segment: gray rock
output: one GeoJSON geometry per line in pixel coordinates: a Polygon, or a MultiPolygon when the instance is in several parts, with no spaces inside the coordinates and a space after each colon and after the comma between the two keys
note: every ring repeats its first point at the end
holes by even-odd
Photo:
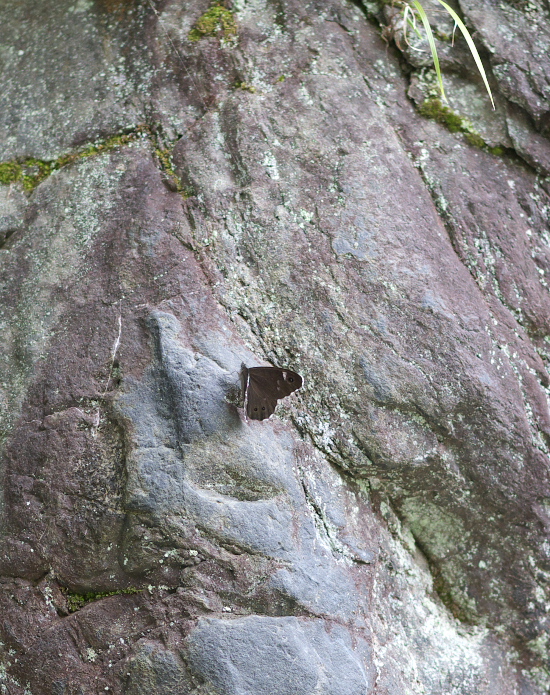
{"type": "Polygon", "coordinates": [[[492,69],[502,93],[513,102],[524,108],[542,129],[547,128],[549,111],[548,100],[550,93],[550,69],[547,47],[550,36],[547,20],[547,9],[543,3],[533,3],[524,8],[508,4],[493,6],[486,2],[474,3],[468,1],[461,4],[464,13],[475,27],[476,31],[491,55],[492,69]]]}
{"type": "MultiPolygon", "coordinates": [[[[134,127],[145,119],[135,97],[135,85],[129,73],[140,59],[138,52],[128,53],[128,43],[115,16],[108,17],[86,0],[70,0],[62,2],[46,2],[37,7],[25,3],[14,6],[5,5],[0,12],[0,44],[2,48],[3,81],[0,102],[0,136],[2,161],[14,158],[32,157],[43,160],[53,160],[71,148],[111,135],[121,129],[134,127]]],[[[139,22],[134,21],[141,12],[128,8],[124,24],[139,32],[139,22]]],[[[140,65],[142,78],[148,80],[150,69],[144,63],[140,65]]]]}
{"type": "Polygon", "coordinates": [[[355,652],[365,645],[353,649],[349,635],[342,627],[326,632],[322,621],[301,621],[295,618],[275,618],[252,616],[247,618],[231,620],[205,619],[200,621],[188,639],[188,658],[190,666],[199,677],[213,686],[220,695],[285,695],[292,692],[301,695],[316,693],[324,695],[358,695],[369,690],[373,681],[355,652]]]}
{"type": "Polygon", "coordinates": [[[516,152],[542,176],[546,177],[550,176],[550,142],[548,138],[534,132],[528,117],[521,109],[512,104],[508,107],[507,120],[508,131],[512,140],[516,152]]]}

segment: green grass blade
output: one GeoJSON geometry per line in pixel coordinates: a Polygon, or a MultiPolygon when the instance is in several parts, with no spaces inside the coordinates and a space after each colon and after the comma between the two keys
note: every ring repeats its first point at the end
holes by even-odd
{"type": "MultiPolygon", "coordinates": [[[[483,79],[487,91],[490,97],[494,111],[495,106],[491,90],[480,57],[470,34],[463,22],[453,9],[446,3],[442,0],[437,0],[446,10],[450,14],[454,21],[461,31],[473,56],[479,71],[483,79]]],[[[414,0],[415,7],[419,4],[417,0],[414,0]]],[[[423,18],[424,27],[426,25],[423,18]]]]}
{"type": "MultiPolygon", "coordinates": [[[[442,99],[448,103],[445,93],[435,41],[428,18],[424,9],[418,0],[413,0],[413,5],[416,9],[424,26],[428,42],[430,47],[442,99]]],[[[451,12],[455,13],[441,0],[437,0],[451,12]]]]}
{"type": "Polygon", "coordinates": [[[422,36],[419,30],[416,25],[416,20],[414,12],[411,7],[407,4],[404,11],[403,18],[403,36],[405,41],[410,48],[414,48],[409,44],[406,34],[407,30],[407,25],[411,27],[420,40],[422,40],[422,36]],[[412,16],[409,18],[409,14],[412,16]]]}
{"type": "Polygon", "coordinates": [[[455,35],[457,26],[456,22],[454,22],[453,29],[451,46],[454,47],[455,35]]]}

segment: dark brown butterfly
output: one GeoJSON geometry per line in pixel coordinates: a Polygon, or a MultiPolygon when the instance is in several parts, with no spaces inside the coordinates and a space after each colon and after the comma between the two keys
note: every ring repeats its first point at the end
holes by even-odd
{"type": "Polygon", "coordinates": [[[270,417],[274,411],[278,400],[289,395],[302,386],[303,380],[301,376],[293,371],[276,367],[255,367],[247,368],[243,363],[241,375],[245,413],[249,419],[263,420],[270,417]]]}

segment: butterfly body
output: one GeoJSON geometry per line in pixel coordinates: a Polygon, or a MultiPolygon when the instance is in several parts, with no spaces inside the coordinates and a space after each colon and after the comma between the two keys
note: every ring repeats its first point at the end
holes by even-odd
{"type": "Polygon", "coordinates": [[[241,374],[245,412],[248,418],[259,420],[267,419],[272,415],[279,400],[289,395],[302,386],[303,380],[301,376],[292,370],[275,367],[247,367],[243,365],[241,374]]]}

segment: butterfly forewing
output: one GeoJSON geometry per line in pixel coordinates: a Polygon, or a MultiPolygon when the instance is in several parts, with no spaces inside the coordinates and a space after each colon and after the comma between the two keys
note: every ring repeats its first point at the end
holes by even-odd
{"type": "Polygon", "coordinates": [[[274,367],[257,367],[247,368],[243,366],[243,381],[246,413],[249,418],[261,420],[268,418],[273,414],[278,400],[289,395],[302,386],[303,381],[301,376],[291,370],[274,367]]]}

